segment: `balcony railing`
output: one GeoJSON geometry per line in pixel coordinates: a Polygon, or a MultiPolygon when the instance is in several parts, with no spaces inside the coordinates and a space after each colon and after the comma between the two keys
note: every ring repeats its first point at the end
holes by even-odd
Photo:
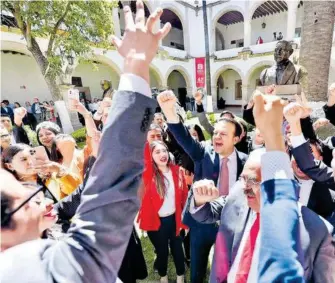
{"type": "Polygon", "coordinates": [[[169,56],[178,58],[185,59],[187,56],[187,52],[185,50],[181,50],[165,46],[162,46],[161,48],[169,53],[169,56]]]}
{"type": "Polygon", "coordinates": [[[229,58],[233,57],[237,57],[239,52],[242,51],[243,47],[241,47],[237,48],[229,49],[225,50],[215,51],[214,54],[218,59],[229,58]]]}

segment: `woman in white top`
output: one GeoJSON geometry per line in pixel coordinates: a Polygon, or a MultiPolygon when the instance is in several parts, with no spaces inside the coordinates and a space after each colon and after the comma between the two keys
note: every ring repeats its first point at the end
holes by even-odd
{"type": "Polygon", "coordinates": [[[182,239],[180,236],[181,229],[186,228],[182,223],[181,218],[182,211],[187,198],[188,191],[183,172],[178,166],[171,163],[167,146],[161,141],[153,141],[145,151],[145,159],[150,161],[145,163],[145,170],[143,174],[143,184],[144,192],[141,206],[138,218],[139,225],[141,229],[147,231],[150,240],[155,248],[157,254],[156,265],[158,272],[161,277],[161,282],[168,282],[167,273],[169,246],[173,257],[176,269],[178,283],[184,282],[184,275],[185,271],[184,260],[184,253],[182,245],[182,239]]]}

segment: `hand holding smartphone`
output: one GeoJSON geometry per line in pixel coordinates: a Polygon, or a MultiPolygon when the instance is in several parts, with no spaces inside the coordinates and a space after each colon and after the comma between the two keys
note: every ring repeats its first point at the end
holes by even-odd
{"type": "Polygon", "coordinates": [[[39,165],[47,163],[50,161],[45,148],[44,146],[39,146],[34,148],[35,152],[35,157],[36,161],[35,165],[39,165]]]}
{"type": "Polygon", "coordinates": [[[69,109],[73,111],[76,111],[76,106],[79,101],[79,90],[77,89],[71,89],[68,91],[69,105],[69,109]]]}

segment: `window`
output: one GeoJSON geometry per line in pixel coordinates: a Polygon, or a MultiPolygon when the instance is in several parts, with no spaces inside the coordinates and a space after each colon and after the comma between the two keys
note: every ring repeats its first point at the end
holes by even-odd
{"type": "Polygon", "coordinates": [[[72,85],[73,85],[77,87],[82,87],[83,85],[82,86],[82,81],[81,77],[72,77],[72,85]]]}
{"type": "Polygon", "coordinates": [[[242,80],[236,80],[235,83],[235,100],[242,100],[242,80]]]}
{"type": "Polygon", "coordinates": [[[297,38],[301,37],[301,28],[295,28],[295,38],[297,38]]]}

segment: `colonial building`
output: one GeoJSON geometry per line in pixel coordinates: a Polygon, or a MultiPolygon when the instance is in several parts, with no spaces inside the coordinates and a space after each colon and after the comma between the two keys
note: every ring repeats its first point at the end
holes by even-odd
{"type": "MultiPolygon", "coordinates": [[[[267,1],[235,0],[233,1],[207,1],[208,26],[210,49],[211,88],[213,97],[213,108],[217,109],[217,103],[220,98],[224,99],[227,105],[233,105],[240,106],[246,103],[258,83],[260,73],[265,68],[273,64],[273,53],[277,40],[281,38],[294,42],[294,53],[290,59],[297,62],[299,58],[300,39],[304,9],[303,1],[294,0],[286,1],[267,1]]],[[[174,90],[183,104],[186,100],[186,96],[190,97],[197,87],[196,78],[196,59],[205,57],[205,42],[201,1],[156,1],[145,1],[146,17],[158,7],[164,8],[163,14],[157,28],[167,22],[172,23],[172,29],[169,35],[162,41],[158,54],[152,63],[150,72],[151,82],[151,87],[159,89],[169,88],[174,90]]],[[[51,96],[36,63],[27,49],[23,37],[18,30],[10,24],[10,16],[2,14],[1,37],[1,89],[2,99],[8,99],[12,102],[16,101],[23,102],[38,96],[41,100],[50,100],[51,96]]],[[[112,46],[108,49],[94,48],[94,54],[90,59],[95,64],[73,62],[72,84],[79,88],[86,94],[87,98],[101,97],[100,80],[105,79],[112,81],[113,88],[117,88],[123,60],[112,46]]],[[[122,8],[126,1],[121,1],[119,6],[113,9],[114,30],[116,35],[121,37],[124,32],[124,19],[122,8]]],[[[333,43],[329,81],[335,81],[335,47],[333,43]]],[[[136,10],[135,2],[131,1],[132,12],[136,10]]],[[[47,43],[45,39],[39,39],[42,46],[47,43]]]]}

